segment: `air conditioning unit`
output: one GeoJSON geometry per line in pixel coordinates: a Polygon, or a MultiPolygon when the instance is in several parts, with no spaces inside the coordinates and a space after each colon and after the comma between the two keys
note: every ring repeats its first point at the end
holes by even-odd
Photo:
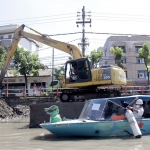
{"type": "Polygon", "coordinates": [[[139,78],[144,78],[144,73],[139,73],[139,78]]]}

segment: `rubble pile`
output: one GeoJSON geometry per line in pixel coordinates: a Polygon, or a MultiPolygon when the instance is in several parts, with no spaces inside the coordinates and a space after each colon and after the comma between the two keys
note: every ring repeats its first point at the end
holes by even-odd
{"type": "Polygon", "coordinates": [[[0,98],[0,120],[3,119],[10,119],[18,117],[28,117],[30,113],[29,110],[29,105],[22,104],[18,103],[9,103],[4,100],[5,99],[0,98]]]}
{"type": "Polygon", "coordinates": [[[7,117],[12,118],[14,113],[13,112],[13,108],[12,108],[6,103],[4,99],[0,99],[0,118],[4,119],[5,118],[7,117]]]}

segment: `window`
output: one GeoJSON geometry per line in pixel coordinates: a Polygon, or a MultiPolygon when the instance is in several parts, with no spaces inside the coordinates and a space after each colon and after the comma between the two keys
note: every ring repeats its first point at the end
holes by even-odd
{"type": "Polygon", "coordinates": [[[128,78],[127,73],[127,71],[124,71],[126,75],[126,78],[128,78]]]}
{"type": "Polygon", "coordinates": [[[122,58],[124,59],[122,60],[121,61],[122,64],[126,64],[126,58],[122,58]]]}
{"type": "Polygon", "coordinates": [[[136,63],[139,64],[144,64],[144,59],[137,57],[136,59],[136,63]]]}
{"type": "Polygon", "coordinates": [[[8,35],[8,39],[12,39],[12,35],[8,35]]]}
{"type": "Polygon", "coordinates": [[[80,82],[87,81],[91,80],[90,64],[88,60],[89,59],[83,58],[75,61],[73,61],[75,60],[67,62],[66,67],[66,74],[65,72],[66,83],[71,83],[80,82]]]}
{"type": "Polygon", "coordinates": [[[52,81],[50,85],[50,86],[54,86],[60,83],[57,81],[52,81]]]}
{"type": "MultiPolygon", "coordinates": [[[[9,94],[13,94],[22,93],[22,89],[25,88],[25,83],[8,83],[9,94]]],[[[7,87],[7,83],[5,83],[5,89],[7,87]]]]}
{"type": "Polygon", "coordinates": [[[114,48],[118,47],[122,49],[124,54],[125,52],[126,54],[126,51],[125,46],[115,46],[114,48]]]}
{"type": "Polygon", "coordinates": [[[11,89],[21,89],[25,87],[25,83],[8,83],[8,88],[11,89]]]}
{"type": "Polygon", "coordinates": [[[145,70],[138,70],[137,73],[138,78],[143,78],[147,77],[147,71],[145,70]]]}
{"type": "Polygon", "coordinates": [[[105,50],[104,54],[106,58],[107,55],[107,52],[105,50]]]}
{"type": "Polygon", "coordinates": [[[35,83],[30,83],[30,87],[32,90],[35,84],[36,84],[37,89],[38,88],[43,87],[45,88],[46,86],[46,82],[33,82],[35,83]]]}
{"type": "Polygon", "coordinates": [[[3,36],[0,36],[0,39],[3,39],[3,36]]]}
{"type": "MultiPolygon", "coordinates": [[[[126,64],[126,58],[123,58],[121,61],[122,64],[126,64]]],[[[117,60],[115,58],[115,64],[117,64],[117,60]]]]}
{"type": "Polygon", "coordinates": [[[138,53],[139,49],[143,47],[141,46],[135,46],[135,52],[138,53]]]}

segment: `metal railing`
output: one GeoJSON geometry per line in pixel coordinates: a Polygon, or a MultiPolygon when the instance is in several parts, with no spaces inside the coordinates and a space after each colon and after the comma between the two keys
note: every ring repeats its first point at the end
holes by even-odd
{"type": "MultiPolygon", "coordinates": [[[[7,97],[10,95],[15,96],[21,96],[19,97],[24,96],[50,96],[52,94],[58,96],[60,95],[61,91],[61,90],[74,89],[74,90],[77,88],[56,88],[52,90],[54,91],[52,91],[48,88],[36,88],[36,90],[34,89],[30,89],[26,90],[25,88],[19,89],[9,89],[5,88],[7,89],[0,90],[1,95],[7,97]]],[[[112,90],[110,89],[116,89],[120,91],[121,93],[121,95],[131,95],[142,94],[149,95],[150,93],[150,86],[103,86],[101,87],[97,87],[99,88],[108,89],[112,90]]]]}

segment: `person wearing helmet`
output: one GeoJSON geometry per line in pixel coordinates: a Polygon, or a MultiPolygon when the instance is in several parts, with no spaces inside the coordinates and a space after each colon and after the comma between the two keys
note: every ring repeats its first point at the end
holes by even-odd
{"type": "Polygon", "coordinates": [[[143,104],[143,100],[142,99],[138,99],[138,98],[137,96],[133,103],[129,104],[131,105],[126,108],[133,110],[133,114],[135,118],[142,118],[143,112],[144,114],[143,104]]]}

